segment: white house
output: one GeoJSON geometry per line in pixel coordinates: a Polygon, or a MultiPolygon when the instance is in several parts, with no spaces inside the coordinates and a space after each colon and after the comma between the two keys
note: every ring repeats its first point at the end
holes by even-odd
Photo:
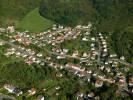
{"type": "Polygon", "coordinates": [[[15,32],[14,26],[8,26],[7,31],[7,33],[11,33],[15,32]]]}

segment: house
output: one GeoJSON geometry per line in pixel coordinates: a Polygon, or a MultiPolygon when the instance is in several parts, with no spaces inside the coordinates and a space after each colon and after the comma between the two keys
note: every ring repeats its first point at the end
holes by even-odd
{"type": "Polygon", "coordinates": [[[103,52],[107,52],[108,51],[106,47],[105,49],[104,47],[103,52]]]}
{"type": "Polygon", "coordinates": [[[83,57],[88,57],[87,53],[85,51],[83,54],[83,57]]]}
{"type": "Polygon", "coordinates": [[[82,26],[83,29],[89,29],[89,26],[82,26]]]}
{"type": "Polygon", "coordinates": [[[56,93],[56,96],[59,96],[59,93],[56,93]]]}
{"type": "Polygon", "coordinates": [[[95,57],[91,56],[91,59],[93,60],[97,59],[95,57]]]}
{"type": "Polygon", "coordinates": [[[107,44],[105,40],[104,42],[103,40],[102,45],[106,45],[107,44]]]}
{"type": "Polygon", "coordinates": [[[57,56],[57,59],[65,59],[67,57],[63,56],[57,56]]]}
{"type": "Polygon", "coordinates": [[[76,70],[74,74],[76,75],[80,73],[78,71],[77,72],[76,70]]]}
{"type": "Polygon", "coordinates": [[[31,65],[33,62],[32,58],[28,58],[25,60],[25,64],[26,63],[29,65],[31,65]]]}
{"type": "Polygon", "coordinates": [[[102,40],[103,38],[102,34],[99,38],[102,40]]]}
{"type": "Polygon", "coordinates": [[[125,86],[126,82],[126,80],[125,76],[119,75],[121,76],[116,77],[118,78],[117,82],[118,80],[118,85],[121,87],[125,86]]]}
{"type": "Polygon", "coordinates": [[[44,88],[43,91],[45,92],[47,89],[44,88]]]}
{"type": "Polygon", "coordinates": [[[72,55],[73,57],[77,57],[79,53],[77,50],[75,51],[74,51],[72,55]]]}
{"type": "Polygon", "coordinates": [[[37,100],[44,100],[44,96],[40,95],[37,97],[37,100]]]}
{"type": "Polygon", "coordinates": [[[19,52],[14,53],[17,55],[15,56],[20,56],[22,54],[19,52]]]}
{"type": "Polygon", "coordinates": [[[80,99],[81,98],[85,95],[82,93],[77,93],[77,95],[80,99]]]}
{"type": "Polygon", "coordinates": [[[76,28],[80,29],[82,26],[81,25],[77,25],[76,28]]]}
{"type": "Polygon", "coordinates": [[[90,46],[93,48],[95,47],[95,44],[93,43],[92,42],[90,46]]]}
{"type": "Polygon", "coordinates": [[[11,33],[15,32],[14,26],[8,26],[7,29],[7,33],[11,33]]]}
{"type": "Polygon", "coordinates": [[[61,29],[65,28],[63,26],[59,25],[59,28],[61,29]]]}
{"type": "Polygon", "coordinates": [[[0,41],[0,46],[3,46],[5,43],[2,41],[0,41]]]}
{"type": "Polygon", "coordinates": [[[92,49],[91,47],[91,51],[95,51],[95,50],[94,46],[92,49]]]}
{"type": "Polygon", "coordinates": [[[25,39],[21,42],[26,46],[30,45],[31,42],[29,40],[25,39]]]}
{"type": "Polygon", "coordinates": [[[58,28],[54,27],[51,29],[55,30],[58,28]]]}
{"type": "Polygon", "coordinates": [[[88,95],[89,98],[91,99],[96,95],[92,92],[90,92],[88,95]]]}
{"type": "Polygon", "coordinates": [[[90,35],[90,32],[86,32],[85,35],[90,35]]]}
{"type": "Polygon", "coordinates": [[[56,74],[56,76],[61,78],[63,75],[64,74],[58,73],[60,74],[56,74]]]}
{"type": "Polygon", "coordinates": [[[56,23],[55,25],[54,23],[53,27],[57,27],[56,23]]]}
{"type": "Polygon", "coordinates": [[[91,28],[92,27],[92,23],[90,21],[88,24],[88,28],[91,28]]]}
{"type": "Polygon", "coordinates": [[[107,49],[107,45],[105,45],[107,44],[103,45],[103,48],[107,49]]]}
{"type": "Polygon", "coordinates": [[[112,70],[108,67],[107,66],[106,70],[108,73],[112,70]]]}
{"type": "Polygon", "coordinates": [[[88,74],[92,74],[92,71],[90,70],[87,71],[88,74]]]}
{"type": "Polygon", "coordinates": [[[105,66],[101,66],[100,69],[101,70],[103,71],[105,68],[105,66]]]}
{"type": "Polygon", "coordinates": [[[22,57],[25,58],[29,55],[23,54],[22,57]]]}
{"type": "Polygon", "coordinates": [[[13,43],[17,40],[12,39],[9,41],[13,43]]]}
{"type": "Polygon", "coordinates": [[[91,80],[89,76],[87,79],[88,82],[91,82],[91,80]]]}
{"type": "Polygon", "coordinates": [[[29,94],[27,95],[32,96],[36,94],[36,89],[34,88],[32,88],[29,90],[28,91],[29,94]]]}
{"type": "Polygon", "coordinates": [[[100,34],[99,32],[99,36],[102,36],[101,32],[100,34]]]}
{"type": "Polygon", "coordinates": [[[83,39],[82,37],[82,41],[89,41],[89,38],[88,40],[85,36],[83,39]]]}
{"type": "Polygon", "coordinates": [[[82,93],[79,93],[79,91],[76,95],[77,100],[84,100],[84,96],[86,96],[82,93]]]}
{"type": "Polygon", "coordinates": [[[38,64],[42,62],[40,61],[42,60],[38,59],[34,62],[38,64]]]}
{"type": "Polygon", "coordinates": [[[45,62],[41,62],[40,65],[43,66],[45,65],[45,62]]]}
{"type": "Polygon", "coordinates": [[[104,52],[102,55],[102,57],[106,57],[107,56],[107,52],[104,52]]]}
{"type": "Polygon", "coordinates": [[[93,37],[92,36],[91,41],[95,42],[96,39],[93,37]]]}
{"type": "Polygon", "coordinates": [[[117,54],[112,54],[111,53],[110,58],[117,57],[117,54]]]}
{"type": "Polygon", "coordinates": [[[8,90],[9,93],[12,93],[17,95],[18,96],[22,94],[22,92],[19,88],[15,87],[14,86],[9,84],[5,84],[4,87],[4,89],[8,90]]]}
{"type": "Polygon", "coordinates": [[[62,87],[58,86],[54,88],[56,89],[57,90],[58,90],[62,87]]]}
{"type": "Polygon", "coordinates": [[[63,49],[64,54],[65,53],[68,53],[69,49],[63,49]]]}
{"type": "Polygon", "coordinates": [[[2,28],[0,28],[0,32],[2,33],[6,32],[6,29],[2,28]]]}
{"type": "Polygon", "coordinates": [[[120,57],[121,60],[125,60],[125,57],[123,56],[120,57]]]}
{"type": "Polygon", "coordinates": [[[22,40],[20,35],[15,35],[14,37],[16,41],[21,42],[22,40]]]}
{"type": "Polygon", "coordinates": [[[133,87],[133,75],[130,75],[128,81],[128,85],[131,87],[133,87]]]}
{"type": "Polygon", "coordinates": [[[14,93],[14,91],[15,87],[11,85],[7,84],[5,84],[4,87],[7,91],[8,90],[9,93],[14,93]]]}
{"type": "Polygon", "coordinates": [[[105,65],[108,65],[110,63],[106,62],[105,61],[105,65]]]}
{"type": "Polygon", "coordinates": [[[40,52],[39,54],[38,52],[37,57],[42,57],[43,56],[40,52]]]}

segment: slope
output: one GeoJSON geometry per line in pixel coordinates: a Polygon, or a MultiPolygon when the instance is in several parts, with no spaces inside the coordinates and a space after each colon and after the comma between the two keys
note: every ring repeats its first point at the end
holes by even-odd
{"type": "Polygon", "coordinates": [[[0,25],[4,25],[3,26],[15,24],[29,12],[35,8],[39,6],[39,4],[40,0],[0,0],[0,25]]]}
{"type": "Polygon", "coordinates": [[[41,16],[40,15],[37,7],[36,9],[35,9],[29,13],[24,17],[20,23],[19,28],[22,28],[24,30],[29,30],[31,32],[40,32],[45,30],[51,27],[52,27],[53,23],[52,21],[46,19],[41,16]]]}

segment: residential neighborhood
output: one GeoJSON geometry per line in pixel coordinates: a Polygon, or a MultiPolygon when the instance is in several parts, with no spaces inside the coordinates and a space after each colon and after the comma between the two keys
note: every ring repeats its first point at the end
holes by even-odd
{"type": "MultiPolygon", "coordinates": [[[[105,34],[98,32],[100,33],[93,34],[92,31],[93,26],[90,22],[89,24],[85,26],[79,25],[73,28],[69,27],[65,27],[60,25],[53,25],[53,28],[48,30],[47,31],[36,34],[31,34],[27,31],[23,32],[18,32],[15,28],[14,26],[9,26],[6,28],[0,28],[0,47],[7,45],[8,45],[4,51],[3,55],[8,58],[13,57],[18,58],[16,59],[21,59],[27,66],[38,65],[42,67],[49,67],[53,69],[60,70],[60,72],[57,71],[57,73],[55,77],[60,78],[64,77],[64,73],[61,73],[62,70],[66,70],[71,73],[75,76],[79,78],[79,80],[85,81],[93,86],[98,89],[102,87],[103,87],[105,81],[109,84],[113,84],[117,85],[119,89],[118,88],[117,94],[121,94],[123,90],[133,95],[133,75],[131,74],[128,75],[128,79],[125,73],[129,71],[130,67],[133,67],[133,65],[129,63],[126,61],[124,56],[120,57],[114,52],[109,52],[111,51],[110,44],[108,41],[109,36],[108,38],[105,34]]],[[[18,97],[24,94],[26,94],[27,97],[31,97],[37,94],[38,94],[38,90],[34,87],[28,89],[24,91],[23,92],[23,87],[14,86],[14,84],[6,83],[0,88],[7,90],[8,93],[13,94],[18,97]]],[[[94,97],[94,100],[100,100],[99,96],[93,91],[91,91],[87,94],[81,92],[83,91],[78,91],[75,95],[77,100],[92,100],[94,97]]],[[[64,88],[59,85],[58,85],[53,88],[57,97],[60,95],[60,91],[64,88]]],[[[41,95],[36,96],[36,100],[45,100],[45,96],[41,95]]],[[[44,89],[40,90],[45,92],[44,93],[49,90],[44,88],[44,89]]]]}

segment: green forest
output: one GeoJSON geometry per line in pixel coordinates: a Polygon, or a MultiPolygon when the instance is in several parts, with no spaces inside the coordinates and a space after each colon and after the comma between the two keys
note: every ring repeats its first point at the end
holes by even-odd
{"type": "Polygon", "coordinates": [[[25,1],[19,0],[0,0],[0,27],[1,25],[4,26],[9,25],[16,24],[28,13],[35,8],[39,6],[39,0],[23,0],[25,1]]]}

